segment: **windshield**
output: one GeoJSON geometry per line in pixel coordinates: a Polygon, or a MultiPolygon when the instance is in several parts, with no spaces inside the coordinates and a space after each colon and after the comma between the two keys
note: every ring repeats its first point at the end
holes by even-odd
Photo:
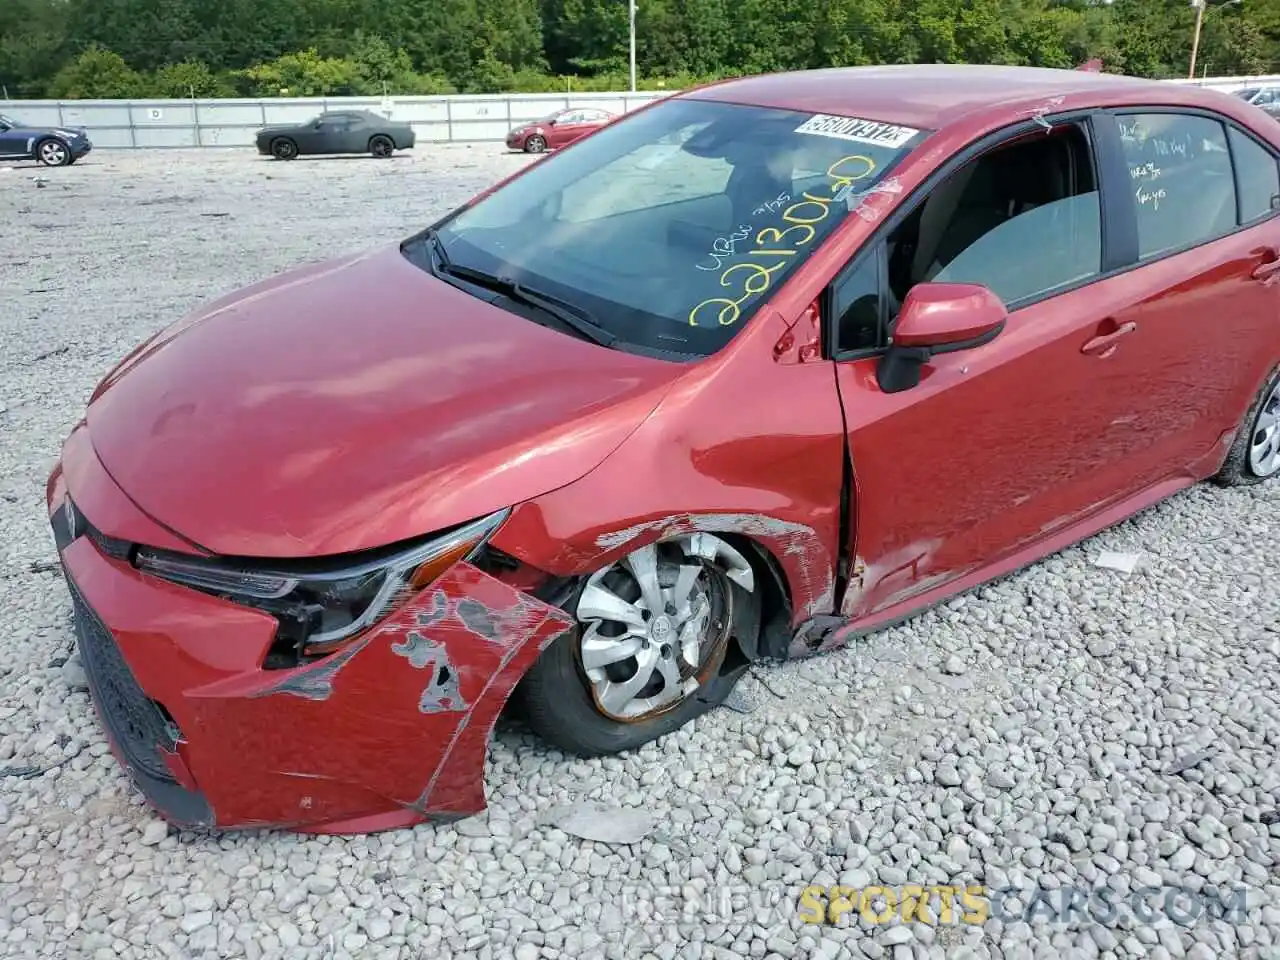
{"type": "Polygon", "coordinates": [[[1252,100],[1255,95],[1259,92],[1259,88],[1247,88],[1236,92],[1237,96],[1247,101],[1252,100]]]}
{"type": "Polygon", "coordinates": [[[0,114],[0,123],[7,125],[10,128],[15,128],[23,126],[15,119],[6,115],[0,114]]]}
{"type": "Polygon", "coordinates": [[[865,191],[882,179],[926,132],[872,121],[731,104],[673,98],[603,128],[565,153],[548,158],[438,227],[438,238],[452,265],[512,279],[578,309],[617,338],[616,348],[702,357],[720,349],[858,204],[847,195],[865,191]]]}

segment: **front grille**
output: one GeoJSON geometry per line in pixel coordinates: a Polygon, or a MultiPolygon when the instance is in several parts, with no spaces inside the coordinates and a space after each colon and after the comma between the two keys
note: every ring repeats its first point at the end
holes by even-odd
{"type": "Polygon", "coordinates": [[[129,764],[150,778],[172,784],[178,783],[161,755],[161,750],[173,752],[177,741],[177,732],[172,722],[166,718],[160,707],[143,692],[126,663],[113,637],[83,598],[65,569],[64,574],[73,601],[77,641],[82,661],[105,724],[129,764]]]}

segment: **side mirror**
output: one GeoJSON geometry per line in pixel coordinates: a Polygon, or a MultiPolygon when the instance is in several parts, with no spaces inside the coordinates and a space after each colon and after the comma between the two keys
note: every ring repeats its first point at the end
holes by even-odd
{"type": "Polygon", "coordinates": [[[899,392],[919,385],[921,367],[935,354],[975,348],[993,340],[1005,326],[1008,314],[1006,305],[984,285],[959,283],[922,283],[912,287],[904,300],[894,327],[890,346],[877,368],[877,382],[885,393],[899,392]]]}

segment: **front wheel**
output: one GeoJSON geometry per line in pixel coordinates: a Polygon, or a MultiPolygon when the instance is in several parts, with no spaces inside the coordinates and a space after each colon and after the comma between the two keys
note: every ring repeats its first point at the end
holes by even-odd
{"type": "Polygon", "coordinates": [[[539,135],[534,135],[527,138],[524,147],[525,153],[536,154],[541,153],[545,151],[547,147],[546,139],[539,135]]]}
{"type": "Polygon", "coordinates": [[[394,144],[390,138],[384,135],[378,135],[371,138],[369,145],[369,150],[374,157],[383,158],[391,157],[395,148],[394,144]]]}
{"type": "Polygon", "coordinates": [[[36,145],[35,155],[41,164],[48,166],[61,166],[68,165],[71,161],[71,151],[66,145],[57,139],[50,138],[42,141],[36,145]]]}
{"type": "Polygon", "coordinates": [[[568,605],[579,628],[561,637],[545,650],[520,685],[529,725],[547,741],[578,756],[594,756],[632,749],[675,730],[725,699],[733,684],[723,673],[734,640],[750,643],[759,629],[760,601],[753,569],[742,554],[720,537],[701,533],[645,546],[586,578],[568,605]]]}
{"type": "Polygon", "coordinates": [[[271,154],[277,159],[286,161],[295,159],[298,155],[298,148],[296,144],[293,140],[286,138],[278,138],[271,142],[271,154]]]}

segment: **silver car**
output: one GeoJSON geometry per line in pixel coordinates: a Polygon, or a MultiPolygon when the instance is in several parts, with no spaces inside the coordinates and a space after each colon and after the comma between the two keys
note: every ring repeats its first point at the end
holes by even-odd
{"type": "Polygon", "coordinates": [[[1280,119],[1280,86],[1263,86],[1261,87],[1249,87],[1236,91],[1235,95],[1248,102],[1259,107],[1272,116],[1280,119]]]}

